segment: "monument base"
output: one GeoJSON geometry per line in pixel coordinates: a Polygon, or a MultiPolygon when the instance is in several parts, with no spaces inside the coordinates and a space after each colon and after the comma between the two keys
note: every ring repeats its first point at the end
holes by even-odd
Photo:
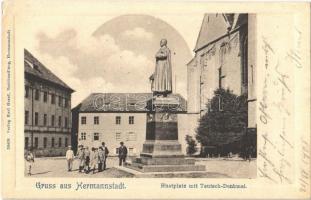
{"type": "Polygon", "coordinates": [[[155,97],[149,105],[151,106],[151,112],[147,114],[146,135],[146,140],[143,146],[142,152],[139,157],[134,159],[130,162],[126,163],[125,167],[146,173],[151,172],[196,172],[196,171],[200,172],[205,171],[205,165],[195,165],[195,159],[186,159],[182,153],[181,145],[178,141],[178,115],[180,104],[180,100],[172,97],[155,97]]]}
{"type": "Polygon", "coordinates": [[[185,158],[178,159],[174,158],[174,159],[169,158],[163,159],[164,158],[160,159],[156,159],[158,160],[153,159],[149,160],[150,162],[151,163],[155,163],[157,164],[143,164],[138,161],[139,162],[126,163],[126,165],[124,166],[137,171],[146,173],[147,172],[198,172],[205,172],[205,166],[203,165],[195,165],[193,159],[183,159],[185,158]]]}
{"type": "Polygon", "coordinates": [[[205,165],[195,165],[195,160],[191,159],[185,158],[181,151],[181,145],[177,141],[173,141],[146,141],[143,147],[143,151],[140,155],[140,157],[135,158],[130,162],[126,163],[125,167],[142,172],[172,172],[183,171],[183,172],[187,171],[191,172],[198,171],[205,171],[205,165]]]}

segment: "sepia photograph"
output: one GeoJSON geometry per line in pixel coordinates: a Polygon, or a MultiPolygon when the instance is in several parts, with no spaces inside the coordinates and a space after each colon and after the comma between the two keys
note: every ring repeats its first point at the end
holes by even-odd
{"type": "Polygon", "coordinates": [[[33,32],[33,41],[24,50],[24,83],[25,87],[24,110],[24,137],[25,177],[99,177],[120,178],[124,177],[169,178],[256,178],[257,136],[256,109],[256,58],[254,22],[257,15],[244,13],[203,13],[196,19],[191,31],[191,38],[186,39],[171,24],[160,18],[149,15],[133,14],[117,16],[88,31],[89,35],[85,34],[82,26],[72,27],[66,24],[51,33],[38,26],[33,32]]]}
{"type": "Polygon", "coordinates": [[[222,2],[161,0],[151,1],[67,0],[4,0],[2,5],[1,130],[1,197],[11,199],[189,199],[305,199],[310,198],[310,77],[310,3],[268,2],[222,2]]]}

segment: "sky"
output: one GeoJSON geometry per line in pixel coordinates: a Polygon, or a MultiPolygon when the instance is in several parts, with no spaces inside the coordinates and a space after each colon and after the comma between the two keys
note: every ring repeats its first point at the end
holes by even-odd
{"type": "Polygon", "coordinates": [[[150,83],[148,79],[153,72],[155,67],[155,61],[154,56],[159,47],[159,43],[162,38],[166,38],[172,53],[173,79],[173,93],[179,93],[186,98],[187,96],[187,73],[186,65],[191,59],[193,55],[193,51],[203,18],[204,13],[200,13],[190,16],[166,15],[157,16],[143,15],[127,15],[79,16],[30,17],[23,19],[23,24],[27,27],[27,31],[23,31],[23,36],[25,47],[28,50],[55,74],[63,80],[68,85],[76,91],[72,95],[72,107],[78,104],[91,93],[96,92],[150,92],[150,83]]]}

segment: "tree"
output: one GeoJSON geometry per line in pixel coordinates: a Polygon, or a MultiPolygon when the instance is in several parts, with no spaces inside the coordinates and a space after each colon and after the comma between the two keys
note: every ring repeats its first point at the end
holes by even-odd
{"type": "Polygon", "coordinates": [[[226,147],[225,145],[230,144],[238,143],[241,139],[246,130],[247,126],[247,95],[245,94],[240,96],[234,95],[231,91],[220,88],[214,91],[214,96],[211,100],[207,105],[208,111],[201,117],[197,131],[196,138],[203,146],[226,147]]]}
{"type": "Polygon", "coordinates": [[[197,152],[197,148],[195,147],[197,147],[197,143],[193,138],[192,136],[186,135],[185,139],[187,143],[188,147],[187,145],[187,155],[192,155],[197,152]]]}

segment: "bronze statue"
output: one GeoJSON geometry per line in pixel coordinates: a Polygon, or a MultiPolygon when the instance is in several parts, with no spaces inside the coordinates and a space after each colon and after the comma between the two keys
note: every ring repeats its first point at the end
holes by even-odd
{"type": "Polygon", "coordinates": [[[155,56],[156,60],[155,72],[151,75],[149,79],[151,80],[151,89],[156,96],[161,96],[165,97],[169,94],[172,93],[172,75],[171,58],[171,54],[169,49],[167,46],[167,39],[163,39],[159,42],[161,47],[158,51],[155,56]]]}

